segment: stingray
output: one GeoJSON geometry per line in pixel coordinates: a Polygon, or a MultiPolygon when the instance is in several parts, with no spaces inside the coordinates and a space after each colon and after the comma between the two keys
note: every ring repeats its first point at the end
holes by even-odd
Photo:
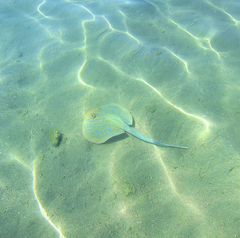
{"type": "Polygon", "coordinates": [[[146,137],[140,132],[132,126],[133,124],[133,119],[131,113],[127,110],[116,104],[108,104],[91,111],[87,112],[84,117],[82,128],[83,132],[83,136],[90,142],[100,144],[105,142],[111,138],[121,134],[126,133],[131,135],[147,143],[163,147],[168,147],[184,149],[188,147],[182,146],[162,143],[151,138],[146,137]]]}

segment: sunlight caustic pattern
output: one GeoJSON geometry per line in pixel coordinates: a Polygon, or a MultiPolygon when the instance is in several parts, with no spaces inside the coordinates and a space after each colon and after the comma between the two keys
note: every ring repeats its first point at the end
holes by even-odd
{"type": "Polygon", "coordinates": [[[45,6],[46,0],[43,0],[42,2],[37,5],[37,10],[40,15],[47,19],[55,19],[50,16],[48,16],[42,12],[44,11],[41,10],[41,6],[42,8],[44,4],[45,6]]]}
{"type": "MultiPolygon", "coordinates": [[[[223,204],[222,188],[217,185],[225,183],[227,189],[228,178],[224,176],[235,161],[228,157],[222,142],[239,145],[233,139],[236,128],[230,128],[236,112],[234,95],[230,95],[230,89],[238,90],[238,86],[233,84],[227,88],[221,85],[224,79],[231,85],[228,72],[237,73],[231,66],[231,62],[238,63],[234,56],[224,52],[239,50],[228,45],[232,36],[224,34],[224,30],[220,26],[222,19],[230,34],[238,37],[240,22],[231,2],[225,5],[216,1],[204,0],[201,3],[206,12],[198,12],[193,4],[185,7],[186,0],[176,5],[174,1],[111,1],[106,7],[106,1],[59,0],[59,4],[49,0],[40,0],[34,3],[14,9],[22,23],[5,25],[6,35],[11,43],[0,47],[1,63],[0,83],[3,90],[0,98],[6,109],[6,115],[15,113],[11,122],[6,122],[6,135],[11,135],[14,120],[20,120],[25,131],[31,123],[38,131],[35,148],[31,148],[32,134],[30,140],[20,129],[18,135],[23,137],[21,153],[15,148],[17,140],[15,131],[5,142],[9,150],[7,163],[23,170],[29,179],[29,191],[22,187],[23,194],[29,194],[29,201],[33,200],[33,209],[29,212],[37,212],[37,219],[48,231],[61,238],[76,237],[87,230],[92,237],[121,236],[118,232],[123,226],[127,235],[132,232],[128,227],[134,227],[139,233],[132,237],[158,237],[159,226],[164,225],[165,213],[170,212],[169,227],[180,223],[173,217],[185,212],[186,223],[177,230],[187,237],[192,231],[183,231],[194,229],[200,224],[204,224],[195,234],[205,234],[205,228],[211,230],[207,222],[215,220],[223,227],[225,213],[214,207],[223,204]],[[81,136],[81,112],[87,110],[89,105],[100,104],[106,102],[124,104],[140,113],[150,112],[145,103],[155,107],[162,105],[167,112],[166,118],[175,115],[185,122],[189,123],[194,133],[184,133],[185,139],[193,146],[184,152],[164,149],[147,145],[139,145],[129,139],[99,146],[88,144],[81,136]],[[63,141],[60,148],[50,148],[47,132],[51,125],[59,127],[63,132],[67,142],[63,141]],[[53,166],[60,173],[64,171],[63,183],[57,181],[53,188],[43,179],[40,172],[44,171],[47,179],[52,177],[53,166]],[[137,188],[133,195],[124,195],[125,183],[129,179],[137,188]],[[204,170],[207,159],[212,162],[212,168],[204,178],[198,175],[198,168],[204,170]],[[200,140],[214,140],[211,149],[205,153],[206,147],[198,148],[200,140]],[[199,27],[201,20],[209,17],[214,23],[207,29],[199,27]],[[51,208],[47,200],[59,195],[55,186],[61,186],[61,198],[51,200],[51,208]],[[47,154],[43,165],[37,157],[38,152],[47,154]],[[32,74],[22,70],[23,65],[30,68],[35,67],[32,74]],[[207,83],[214,89],[219,99],[212,96],[207,83]],[[219,163],[227,165],[220,174],[218,170],[219,163]],[[150,216],[155,222],[151,228],[147,227],[150,216]],[[213,139],[217,127],[220,139],[213,139]],[[192,17],[196,20],[193,26],[187,22],[192,17]],[[186,106],[194,92],[198,95],[186,106]],[[123,175],[129,165],[129,177],[123,175]],[[22,32],[29,32],[29,37],[24,38],[22,32]],[[181,76],[182,81],[174,81],[177,75],[181,76]],[[101,176],[106,176],[105,184],[100,180],[101,176]],[[164,85],[174,85],[174,89],[169,87],[165,90],[164,85]],[[27,108],[31,112],[25,115],[23,111],[27,108]],[[217,118],[221,118],[221,123],[216,124],[217,118]],[[142,165],[141,170],[135,169],[138,165],[142,165]],[[141,171],[146,178],[140,179],[141,171]],[[30,99],[33,107],[27,106],[30,99]],[[139,229],[140,225],[146,225],[146,228],[139,229]],[[221,51],[221,44],[227,47],[221,51]],[[169,96],[174,94],[179,100],[169,96]],[[168,209],[164,202],[170,203],[168,209]],[[187,17],[183,14],[186,7],[187,17]],[[57,216],[59,209],[62,217],[57,216]],[[189,222],[189,216],[195,221],[189,222]],[[17,76],[13,76],[16,68],[17,76]],[[96,192],[97,187],[103,189],[96,192]],[[16,94],[12,93],[15,86],[16,94]],[[28,50],[28,43],[32,50],[28,50]]],[[[15,190],[15,181],[7,181],[7,172],[3,171],[0,183],[0,188],[9,185],[15,190]]],[[[158,130],[158,113],[151,112],[148,119],[156,118],[156,124],[152,123],[151,130],[158,130]]],[[[225,231],[216,237],[234,237],[225,235],[225,231]]],[[[224,208],[231,214],[235,213],[229,207],[224,208]]],[[[142,117],[143,124],[148,120],[142,117]]],[[[233,179],[238,179],[232,172],[233,179]]]]}
{"type": "Polygon", "coordinates": [[[43,217],[56,232],[58,233],[59,237],[60,238],[65,238],[64,234],[63,236],[62,228],[59,226],[55,225],[53,221],[52,221],[48,215],[47,211],[43,206],[39,198],[37,187],[37,161],[35,160],[34,159],[32,172],[33,184],[33,188],[34,196],[36,200],[40,211],[43,217]]]}
{"type": "Polygon", "coordinates": [[[29,171],[31,171],[31,166],[27,164],[24,160],[21,159],[19,155],[15,154],[10,154],[10,159],[9,157],[10,161],[11,161],[11,160],[18,163],[20,165],[24,168],[29,171]]]}
{"type": "MultiPolygon", "coordinates": [[[[113,185],[113,191],[118,194],[120,190],[117,184],[112,180],[116,179],[115,172],[115,166],[117,158],[117,154],[118,148],[115,148],[115,149],[111,154],[109,157],[110,157],[109,166],[109,178],[110,178],[113,185]]],[[[133,222],[131,214],[129,214],[129,208],[130,204],[129,204],[123,199],[121,199],[119,203],[117,214],[122,218],[126,219],[128,223],[133,223],[133,222]]]]}
{"type": "Polygon", "coordinates": [[[189,66],[187,61],[182,58],[171,50],[166,47],[163,47],[163,49],[164,49],[168,52],[173,56],[176,58],[177,58],[177,60],[181,62],[183,65],[187,74],[190,74],[189,66]]]}
{"type": "MultiPolygon", "coordinates": [[[[113,27],[110,22],[107,18],[107,17],[103,15],[102,17],[106,22],[108,26],[111,31],[111,33],[117,32],[125,35],[131,39],[133,39],[137,44],[141,44],[140,40],[135,37],[130,33],[129,33],[127,29],[125,33],[125,31],[118,30],[113,27]]],[[[122,11],[121,14],[123,14],[122,11]]]]}
{"type": "Polygon", "coordinates": [[[87,34],[86,27],[87,23],[94,22],[96,20],[96,16],[87,8],[85,6],[81,5],[81,9],[82,8],[91,15],[91,19],[83,20],[81,23],[83,31],[84,40],[83,41],[83,48],[81,50],[83,51],[84,55],[84,61],[80,67],[78,73],[78,79],[79,83],[85,87],[89,88],[90,89],[95,89],[95,87],[85,82],[82,78],[82,72],[87,62],[87,34]]]}
{"type": "Polygon", "coordinates": [[[141,41],[135,37],[130,33],[129,33],[126,21],[126,17],[127,18],[125,14],[120,10],[119,9],[119,13],[123,16],[124,24],[125,22],[126,32],[124,32],[126,35],[132,39],[133,39],[138,43],[136,44],[141,44],[141,41]]]}
{"type": "MultiPolygon", "coordinates": [[[[165,16],[163,16],[166,20],[167,21],[174,25],[183,32],[188,35],[196,42],[197,46],[204,50],[209,50],[215,54],[216,54],[219,60],[221,60],[221,56],[220,52],[219,52],[212,47],[211,42],[211,37],[207,37],[201,38],[196,36],[185,28],[180,24],[173,19],[165,16]]],[[[145,0],[146,2],[154,7],[161,16],[162,14],[162,13],[159,7],[154,3],[150,1],[146,0],[145,0]]],[[[210,35],[212,36],[213,34],[211,33],[210,35]]],[[[167,5],[168,7],[168,2],[167,5]]]]}
{"type": "Polygon", "coordinates": [[[235,26],[240,27],[240,20],[238,20],[232,16],[232,15],[222,8],[209,1],[205,0],[204,2],[206,3],[213,8],[215,9],[213,10],[217,10],[225,15],[233,22],[235,26]]]}
{"type": "Polygon", "coordinates": [[[101,57],[99,57],[99,59],[107,64],[114,69],[114,70],[128,79],[138,81],[140,82],[152,90],[165,102],[179,112],[198,121],[202,124],[204,125],[205,130],[202,132],[200,137],[204,137],[207,136],[210,130],[210,127],[212,123],[206,119],[202,117],[188,112],[179,106],[173,103],[168,99],[157,89],[145,80],[141,78],[134,77],[130,75],[127,74],[120,69],[112,63],[111,63],[107,60],[106,60],[101,57]]]}
{"type": "Polygon", "coordinates": [[[221,54],[216,50],[212,47],[211,43],[211,39],[206,37],[202,38],[196,36],[192,33],[186,29],[181,25],[172,19],[169,19],[169,23],[170,22],[183,32],[188,35],[195,41],[198,46],[204,50],[209,50],[215,54],[216,54],[219,60],[221,59],[221,54]]]}
{"type": "Polygon", "coordinates": [[[10,154],[9,158],[9,162],[13,161],[20,165],[22,167],[29,172],[32,173],[33,187],[33,192],[34,196],[39,208],[40,212],[45,220],[46,220],[53,229],[58,233],[59,237],[60,238],[65,238],[65,237],[62,232],[61,228],[57,227],[52,221],[49,217],[46,209],[45,209],[40,201],[37,189],[37,163],[36,159],[34,160],[33,165],[33,166],[28,165],[25,161],[21,159],[19,155],[15,154],[10,154]]]}
{"type": "Polygon", "coordinates": [[[173,177],[171,176],[169,171],[168,170],[167,166],[164,162],[161,154],[157,147],[154,148],[154,154],[155,152],[156,159],[160,164],[160,165],[163,169],[166,177],[169,184],[169,186],[172,192],[183,204],[185,206],[192,212],[200,219],[203,219],[204,216],[202,212],[194,202],[190,199],[184,195],[179,193],[174,181],[173,177]]]}
{"type": "MultiPolygon", "coordinates": [[[[168,169],[166,164],[163,159],[164,155],[157,147],[153,147],[153,152],[154,158],[151,160],[155,160],[159,165],[160,173],[164,172],[164,176],[166,177],[166,181],[170,191],[182,205],[184,207],[194,216],[197,221],[202,222],[205,218],[202,208],[201,210],[193,199],[188,197],[181,193],[180,194],[177,188],[173,177],[168,169]]],[[[136,217],[131,214],[137,207],[138,199],[135,199],[133,203],[133,201],[128,199],[124,199],[124,196],[119,198],[118,202],[119,204],[117,214],[114,214],[114,216],[121,216],[121,218],[126,220],[128,224],[137,224],[135,223],[141,224],[143,219],[139,215],[136,217]]],[[[112,182],[113,186],[113,191],[117,194],[122,193],[121,189],[118,185],[120,182],[115,170],[117,167],[117,161],[119,157],[119,154],[121,147],[119,146],[114,149],[114,150],[109,156],[110,159],[109,164],[109,177],[112,182]]],[[[148,159],[148,164],[150,161],[148,159]]],[[[121,179],[124,181],[124,178],[121,179]]]]}
{"type": "MultiPolygon", "coordinates": [[[[81,75],[84,68],[87,62],[88,57],[87,56],[87,34],[86,27],[87,23],[96,21],[96,17],[99,17],[93,13],[91,10],[86,7],[82,5],[79,6],[81,7],[91,15],[91,19],[87,20],[83,20],[81,23],[83,31],[84,37],[84,46],[82,49],[84,52],[85,56],[84,61],[81,66],[78,72],[78,79],[79,81],[82,85],[91,89],[95,89],[95,87],[91,85],[86,83],[82,78],[81,75]]],[[[136,41],[137,44],[141,44],[140,40],[133,36],[128,30],[124,31],[119,30],[115,29],[109,21],[106,16],[102,15],[98,16],[100,17],[102,17],[105,21],[107,23],[109,30],[110,28],[111,33],[117,32],[123,34],[124,34],[135,41],[136,41]]],[[[123,12],[122,11],[119,11],[124,17],[125,20],[125,16],[123,12]]],[[[125,22],[125,26],[127,29],[127,26],[125,22]]]]}
{"type": "Polygon", "coordinates": [[[188,112],[180,107],[176,105],[170,101],[164,96],[163,97],[162,93],[150,84],[148,82],[141,78],[137,78],[136,80],[137,80],[148,86],[150,88],[156,93],[168,104],[174,108],[174,109],[187,116],[195,119],[203,124],[205,128],[205,132],[204,130],[203,134],[206,135],[209,133],[210,127],[212,123],[207,120],[206,119],[202,117],[188,112]]]}

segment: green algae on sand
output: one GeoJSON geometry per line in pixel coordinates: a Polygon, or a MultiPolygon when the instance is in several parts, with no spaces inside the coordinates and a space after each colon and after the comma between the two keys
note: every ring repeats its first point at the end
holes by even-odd
{"type": "Polygon", "coordinates": [[[49,133],[49,138],[51,145],[55,146],[53,147],[57,147],[61,144],[63,135],[62,134],[59,129],[51,129],[49,133]]]}

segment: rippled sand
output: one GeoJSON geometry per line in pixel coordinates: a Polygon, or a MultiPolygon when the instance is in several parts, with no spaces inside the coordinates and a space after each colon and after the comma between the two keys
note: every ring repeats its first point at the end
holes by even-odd
{"type": "Polygon", "coordinates": [[[225,1],[192,1],[122,0],[110,1],[102,0],[26,1],[1,1],[0,6],[0,143],[0,237],[7,238],[47,237],[84,238],[170,238],[221,238],[240,237],[239,219],[240,153],[240,96],[239,76],[240,72],[240,4],[237,0],[225,1]],[[117,103],[131,111],[135,121],[135,126],[145,134],[163,142],[188,146],[188,150],[165,149],[144,143],[130,136],[101,145],[90,144],[82,137],[81,128],[84,111],[108,103],[117,103]],[[53,147],[49,140],[49,131],[57,127],[63,134],[63,140],[59,147],[53,147]]]}

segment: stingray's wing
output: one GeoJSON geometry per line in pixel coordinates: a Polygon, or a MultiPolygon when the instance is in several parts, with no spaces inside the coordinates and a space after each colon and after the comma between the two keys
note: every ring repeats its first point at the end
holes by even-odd
{"type": "Polygon", "coordinates": [[[104,117],[98,117],[100,118],[90,119],[84,120],[82,129],[83,133],[83,135],[88,141],[99,144],[105,142],[112,137],[125,133],[125,131],[118,127],[117,127],[104,117]]]}
{"type": "Polygon", "coordinates": [[[124,108],[116,104],[108,104],[99,108],[98,116],[104,116],[108,114],[110,114],[116,116],[122,120],[125,123],[132,126],[133,120],[132,116],[130,112],[124,108]]]}

